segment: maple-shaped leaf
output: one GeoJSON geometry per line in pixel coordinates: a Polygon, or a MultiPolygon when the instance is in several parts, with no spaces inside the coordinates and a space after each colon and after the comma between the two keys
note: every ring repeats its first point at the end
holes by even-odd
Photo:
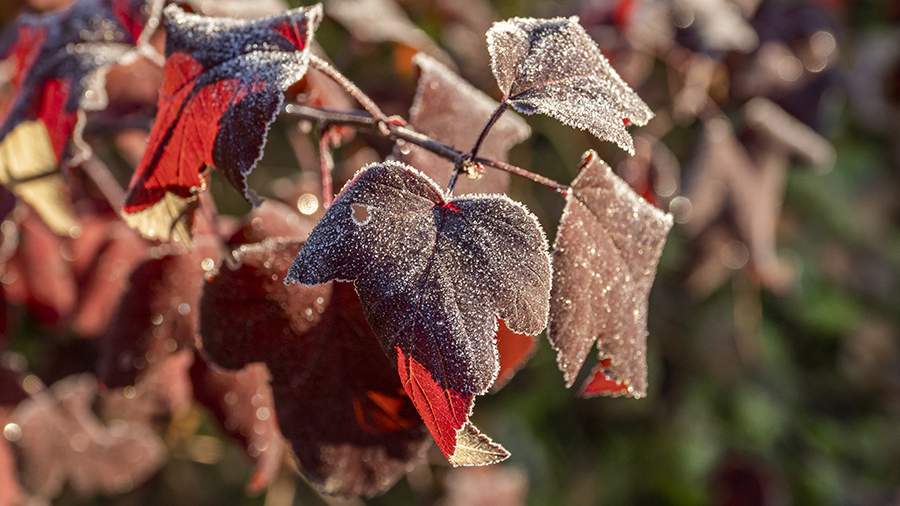
{"type": "Polygon", "coordinates": [[[10,416],[10,421],[19,427],[20,432],[15,443],[22,470],[22,482],[30,493],[48,499],[56,497],[67,482],[76,492],[83,495],[120,493],[129,490],[154,474],[163,463],[165,448],[158,436],[146,425],[122,421],[114,421],[107,425],[92,412],[92,405],[97,394],[97,384],[92,376],[85,374],[67,377],[20,404],[10,416]]]}
{"type": "Polygon", "coordinates": [[[301,242],[269,239],[262,243],[244,246],[236,252],[241,265],[234,270],[223,267],[206,286],[201,304],[201,330],[205,352],[219,365],[236,370],[255,362],[265,363],[272,375],[275,410],[283,434],[292,443],[302,473],[319,489],[327,494],[372,496],[386,491],[420,458],[428,443],[427,433],[388,360],[382,355],[378,341],[366,321],[359,301],[350,284],[326,284],[314,286],[285,286],[282,281],[301,242]]]}
{"type": "Polygon", "coordinates": [[[647,305],[658,261],[672,223],[671,216],[662,212],[638,195],[603,162],[595,152],[589,151],[583,157],[578,175],[572,184],[558,230],[553,256],[554,277],[548,337],[557,354],[557,361],[568,387],[572,385],[595,341],[599,349],[600,361],[582,391],[583,395],[626,395],[638,398],[647,395],[646,365],[647,305]]]}
{"type": "Polygon", "coordinates": [[[255,494],[267,487],[278,475],[282,467],[285,445],[274,411],[272,391],[269,384],[269,373],[265,366],[258,364],[250,365],[238,371],[229,371],[212,367],[199,355],[190,370],[195,399],[210,411],[220,423],[223,429],[242,445],[248,456],[255,461],[254,471],[247,485],[248,492],[255,494]]]}
{"type": "Polygon", "coordinates": [[[308,67],[311,38],[321,18],[321,6],[298,8],[277,16],[252,21],[209,18],[186,13],[173,4],[165,9],[164,23],[167,33],[164,77],[158,103],[158,111],[145,154],[131,181],[123,212],[124,219],[149,239],[189,241],[193,213],[197,206],[198,193],[206,188],[206,169],[211,166],[223,171],[228,180],[252,202],[257,200],[247,187],[246,179],[261,157],[268,130],[281,108],[285,90],[303,77],[308,67]]]}
{"type": "Polygon", "coordinates": [[[103,67],[119,60],[132,51],[142,32],[149,13],[148,4],[143,0],[78,0],[63,10],[42,15],[21,15],[13,26],[17,37],[7,53],[14,67],[12,83],[14,95],[0,123],[0,184],[7,186],[36,210],[56,233],[65,234],[76,224],[65,195],[65,182],[59,169],[68,159],[70,141],[75,133],[81,111],[101,109],[107,104],[103,86],[103,67]]]}
{"type": "MultiPolygon", "coordinates": [[[[413,58],[413,62],[421,71],[415,97],[410,112],[410,124],[418,131],[465,152],[474,145],[481,129],[497,108],[499,104],[455,74],[442,63],[420,52],[413,58]]],[[[510,148],[528,138],[531,132],[527,124],[517,115],[510,113],[501,117],[492,128],[481,147],[480,153],[484,156],[505,161],[510,148]]],[[[454,164],[422,148],[409,144],[404,144],[394,149],[393,157],[416,167],[421,167],[424,173],[437,181],[445,182],[450,180],[454,164]]],[[[497,170],[490,170],[477,180],[473,181],[468,178],[461,178],[454,191],[459,194],[474,193],[505,193],[509,186],[509,173],[497,170]]]]}
{"type": "Polygon", "coordinates": [[[512,330],[528,334],[538,334],[546,325],[551,272],[544,233],[536,218],[522,205],[500,195],[472,195],[452,199],[428,177],[400,162],[388,162],[366,166],[348,183],[308,239],[292,267],[286,281],[313,284],[336,279],[354,281],[370,324],[397,367],[402,383],[443,453],[453,465],[484,465],[504,459],[508,453],[479,432],[468,419],[475,395],[486,392],[496,380],[499,364],[495,337],[498,317],[512,330]]]}
{"type": "Polygon", "coordinates": [[[570,126],[588,131],[600,139],[612,141],[629,153],[634,154],[633,141],[626,127],[630,124],[643,126],[652,118],[653,113],[634,91],[621,79],[580,24],[577,17],[544,19],[528,18],[514,18],[494,24],[487,34],[492,69],[505,102],[523,114],[547,114],[570,126]]]}

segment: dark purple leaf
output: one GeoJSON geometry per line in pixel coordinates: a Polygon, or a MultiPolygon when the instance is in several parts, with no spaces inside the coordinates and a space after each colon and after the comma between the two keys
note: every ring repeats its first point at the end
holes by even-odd
{"type": "Polygon", "coordinates": [[[291,441],[302,472],[317,488],[328,494],[372,496],[385,491],[397,481],[422,454],[428,443],[427,433],[391,366],[383,356],[376,338],[367,324],[357,297],[350,285],[285,286],[282,280],[302,243],[267,240],[260,244],[242,247],[237,254],[242,266],[233,271],[224,266],[206,287],[201,305],[201,322],[205,352],[218,364],[235,370],[253,362],[264,362],[271,372],[276,411],[282,432],[291,441]]]}
{"type": "Polygon", "coordinates": [[[450,199],[442,189],[420,172],[396,161],[364,168],[345,188],[312,233],[288,274],[287,281],[314,284],[336,279],[354,281],[371,325],[398,368],[405,387],[442,451],[453,464],[482,465],[506,458],[506,451],[492,443],[467,420],[473,396],[486,392],[496,380],[499,364],[495,335],[499,317],[515,332],[538,334],[546,325],[550,279],[550,267],[544,234],[536,218],[522,205],[504,197],[477,195],[450,199]],[[481,446],[480,452],[466,447],[474,444],[481,446]]]}

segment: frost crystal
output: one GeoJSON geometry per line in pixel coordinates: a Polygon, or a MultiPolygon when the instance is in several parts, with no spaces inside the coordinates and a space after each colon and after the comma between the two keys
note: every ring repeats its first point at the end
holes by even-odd
{"type": "Polygon", "coordinates": [[[661,252],[672,223],[672,218],[646,202],[591,151],[583,159],[580,173],[573,183],[558,231],[553,254],[554,275],[548,336],[557,354],[558,363],[568,386],[572,385],[594,342],[598,341],[600,364],[585,389],[584,394],[627,394],[640,398],[646,394],[646,331],[648,298],[661,252]]]}
{"type": "Polygon", "coordinates": [[[493,72],[505,100],[518,111],[524,114],[547,114],[570,126],[588,131],[600,139],[610,140],[630,153],[634,153],[633,141],[626,128],[627,124],[644,125],[653,117],[651,110],[618,75],[579,23],[577,17],[544,19],[515,18],[495,23],[487,33],[488,48],[490,52],[493,72]]]}
{"type": "Polygon", "coordinates": [[[309,238],[288,274],[288,281],[315,284],[335,279],[354,280],[372,327],[388,349],[399,346],[436,376],[442,386],[466,393],[481,394],[495,381],[498,369],[498,354],[494,338],[500,316],[513,331],[535,334],[543,330],[546,323],[551,272],[544,233],[536,219],[524,206],[502,196],[476,195],[448,200],[442,189],[418,171],[398,162],[389,162],[364,168],[344,189],[309,238]],[[352,207],[360,204],[368,206],[367,226],[356,225],[352,207]]]}
{"type": "MultiPolygon", "coordinates": [[[[499,104],[458,76],[445,66],[427,55],[420,53],[414,57],[413,62],[421,71],[416,94],[410,113],[410,123],[417,130],[435,139],[465,152],[475,143],[480,131],[499,104]]],[[[480,151],[483,156],[505,161],[508,149],[530,137],[530,128],[521,118],[508,111],[492,128],[480,151]]],[[[424,173],[440,182],[448,181],[453,168],[452,163],[422,148],[404,145],[396,148],[393,157],[417,167],[421,167],[424,173]]],[[[509,174],[496,170],[488,170],[481,179],[474,181],[461,177],[455,193],[462,194],[475,192],[488,193],[505,193],[509,185],[509,174]]]]}

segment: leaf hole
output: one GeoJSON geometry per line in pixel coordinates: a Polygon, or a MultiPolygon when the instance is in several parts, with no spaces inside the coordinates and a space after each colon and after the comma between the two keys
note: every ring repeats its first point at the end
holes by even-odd
{"type": "Polygon", "coordinates": [[[369,206],[363,204],[353,203],[351,205],[351,217],[354,223],[359,226],[364,226],[368,224],[371,220],[371,212],[369,206]]]}

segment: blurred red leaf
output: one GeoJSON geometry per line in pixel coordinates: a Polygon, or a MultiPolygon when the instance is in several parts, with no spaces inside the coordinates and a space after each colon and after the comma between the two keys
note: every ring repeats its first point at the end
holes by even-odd
{"type": "Polygon", "coordinates": [[[228,433],[241,443],[248,455],[256,462],[254,472],[247,485],[248,492],[258,493],[271,483],[281,470],[285,444],[279,430],[274,411],[272,393],[269,383],[269,373],[264,365],[252,364],[238,371],[220,370],[209,366],[204,359],[198,357],[190,371],[196,400],[207,407],[228,433]]]}
{"type": "Polygon", "coordinates": [[[142,424],[115,420],[107,425],[92,412],[92,405],[97,394],[96,380],[87,374],[68,377],[21,403],[8,419],[18,427],[15,444],[22,471],[22,483],[30,493],[48,499],[55,498],[67,482],[78,494],[84,495],[121,493],[145,481],[162,465],[165,452],[164,445],[150,428],[142,424]]]}
{"type": "Polygon", "coordinates": [[[71,209],[63,191],[65,185],[58,170],[67,157],[69,144],[74,133],[80,109],[103,109],[106,105],[101,68],[118,60],[133,48],[146,22],[143,0],[78,0],[63,10],[42,15],[20,16],[12,28],[18,35],[8,53],[15,65],[12,83],[15,93],[0,124],[0,183],[10,185],[13,192],[33,207],[54,232],[65,235],[74,224],[71,209]]]}
{"type": "Polygon", "coordinates": [[[428,442],[427,433],[365,320],[360,304],[351,286],[346,284],[328,284],[309,287],[283,285],[282,280],[301,242],[270,241],[245,247],[237,251],[241,266],[234,271],[223,267],[204,290],[201,319],[204,349],[216,363],[234,370],[252,362],[264,362],[272,373],[275,408],[282,431],[291,443],[300,463],[301,472],[319,489],[328,494],[371,496],[383,492],[396,482],[422,454],[428,442]]]}
{"type": "Polygon", "coordinates": [[[499,353],[500,367],[496,381],[492,389],[497,390],[506,385],[512,378],[527,362],[533,354],[538,340],[533,336],[517,333],[510,330],[503,320],[499,320],[496,338],[499,353]]]}

